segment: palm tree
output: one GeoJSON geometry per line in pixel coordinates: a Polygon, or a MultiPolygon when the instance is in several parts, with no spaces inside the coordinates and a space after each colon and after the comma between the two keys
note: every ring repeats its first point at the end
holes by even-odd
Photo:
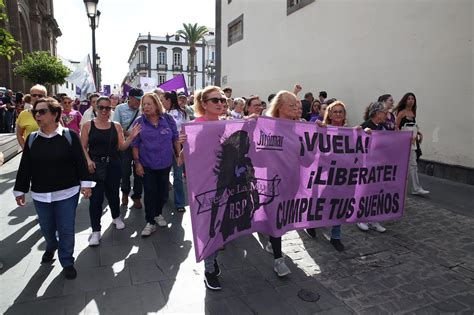
{"type": "Polygon", "coordinates": [[[185,29],[178,30],[176,34],[182,37],[189,43],[190,47],[190,54],[189,58],[188,63],[191,79],[190,85],[194,91],[195,88],[195,58],[197,50],[196,49],[196,43],[200,41],[208,33],[208,29],[204,26],[198,26],[196,22],[194,25],[190,23],[189,24],[183,23],[183,28],[185,29]]]}

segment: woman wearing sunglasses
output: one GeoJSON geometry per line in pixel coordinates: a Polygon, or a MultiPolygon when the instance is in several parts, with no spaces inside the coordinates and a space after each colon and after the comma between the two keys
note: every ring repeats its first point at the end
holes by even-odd
{"type": "MultiPolygon", "coordinates": [[[[347,120],[347,116],[346,107],[344,103],[340,101],[334,101],[326,108],[323,124],[317,124],[320,126],[334,126],[341,127],[346,126],[347,120]]],[[[330,242],[336,250],[340,252],[344,251],[344,246],[341,241],[341,225],[337,225],[332,227],[331,231],[331,235],[330,242]]],[[[315,238],[316,236],[316,231],[313,227],[305,230],[308,236],[315,238]]]]}
{"type": "MultiPolygon", "coordinates": [[[[30,133],[37,131],[39,127],[34,117],[31,112],[31,108],[27,108],[21,112],[18,116],[16,124],[16,134],[18,142],[23,150],[25,144],[25,140],[30,133]]],[[[40,85],[34,85],[30,90],[30,103],[34,104],[38,99],[43,98],[47,95],[47,91],[45,86],[40,85]]]]}
{"type": "Polygon", "coordinates": [[[39,131],[31,134],[27,138],[17,175],[14,190],[16,201],[19,206],[25,206],[25,195],[31,187],[32,197],[39,219],[40,227],[46,242],[46,250],[42,258],[42,263],[52,262],[56,249],[66,279],[74,279],[77,273],[74,267],[74,253],[75,217],[80,189],[86,199],[91,195],[91,188],[90,176],[79,138],[75,133],[65,129],[59,124],[62,108],[54,98],[40,98],[34,105],[32,112],[39,127],[39,131]]]}
{"type": "MultiPolygon", "coordinates": [[[[226,102],[226,98],[220,87],[214,86],[209,86],[204,89],[197,91],[194,98],[195,106],[195,112],[198,117],[193,122],[201,122],[218,121],[219,117],[222,113],[226,102]]],[[[218,250],[204,259],[205,271],[205,277],[204,281],[207,288],[211,290],[221,290],[221,286],[218,278],[221,273],[217,262],[218,250]]],[[[215,220],[211,218],[210,229],[213,230],[215,220]]],[[[212,213],[211,217],[215,217],[212,213]]]]}
{"type": "Polygon", "coordinates": [[[62,97],[61,104],[63,108],[62,116],[62,120],[64,127],[66,127],[72,130],[78,134],[80,133],[80,123],[82,118],[82,114],[80,112],[73,109],[73,102],[72,98],[66,95],[62,97]]]}
{"type": "Polygon", "coordinates": [[[97,117],[85,123],[81,132],[81,140],[87,161],[88,170],[92,175],[97,184],[92,190],[92,195],[90,201],[89,210],[92,232],[89,238],[89,246],[99,246],[101,235],[101,226],[100,222],[102,214],[102,205],[105,195],[107,198],[113,219],[113,223],[117,229],[124,229],[125,225],[120,215],[119,191],[121,176],[121,161],[119,152],[127,149],[135,137],[137,136],[141,129],[139,125],[135,126],[131,131],[130,136],[125,140],[123,134],[122,128],[120,124],[110,120],[110,113],[112,109],[111,102],[108,97],[102,96],[97,99],[97,103],[95,108],[97,117]],[[106,163],[106,169],[105,178],[99,178],[95,171],[97,167],[96,163],[101,164],[106,163]]]}

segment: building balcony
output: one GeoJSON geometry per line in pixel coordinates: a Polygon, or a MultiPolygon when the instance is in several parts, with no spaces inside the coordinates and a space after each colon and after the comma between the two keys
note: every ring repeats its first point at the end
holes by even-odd
{"type": "MultiPolygon", "coordinates": [[[[194,66],[194,71],[197,72],[198,70],[198,66],[194,66]]],[[[187,70],[188,72],[191,71],[191,67],[189,66],[187,66],[187,70]]]]}
{"type": "Polygon", "coordinates": [[[168,69],[167,64],[157,64],[156,66],[157,70],[162,71],[167,71],[168,69]]]}
{"type": "Polygon", "coordinates": [[[137,70],[139,71],[148,70],[148,63],[138,63],[136,67],[137,70]]]}
{"type": "Polygon", "coordinates": [[[175,71],[182,72],[183,70],[183,66],[181,65],[173,65],[172,70],[175,71]]]}

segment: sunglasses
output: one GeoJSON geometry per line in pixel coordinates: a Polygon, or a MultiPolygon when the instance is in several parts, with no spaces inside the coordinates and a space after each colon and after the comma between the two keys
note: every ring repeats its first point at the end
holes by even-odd
{"type": "Polygon", "coordinates": [[[42,94],[30,94],[31,97],[44,97],[44,95],[42,94]]]}
{"type": "Polygon", "coordinates": [[[109,106],[105,106],[99,105],[95,108],[98,108],[96,109],[100,111],[104,110],[107,111],[111,111],[112,108],[109,106]]]}
{"type": "Polygon", "coordinates": [[[31,112],[33,116],[36,116],[36,114],[39,114],[40,116],[45,115],[48,111],[49,113],[49,109],[43,108],[45,109],[37,109],[39,110],[32,109],[31,112]]]}
{"type": "Polygon", "coordinates": [[[226,98],[219,98],[215,97],[217,98],[210,98],[205,100],[204,102],[210,101],[215,104],[220,103],[218,102],[225,103],[226,103],[226,98]]]}

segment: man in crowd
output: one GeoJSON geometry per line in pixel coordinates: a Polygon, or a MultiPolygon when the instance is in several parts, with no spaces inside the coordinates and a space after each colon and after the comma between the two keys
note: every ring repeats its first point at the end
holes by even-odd
{"type": "Polygon", "coordinates": [[[195,118],[195,116],[194,111],[191,106],[188,105],[188,98],[184,92],[180,92],[178,95],[178,103],[181,108],[185,110],[187,114],[190,118],[190,120],[194,120],[195,118]]]}
{"type": "MultiPolygon", "coordinates": [[[[141,198],[143,188],[142,183],[142,178],[136,175],[135,170],[132,151],[132,147],[122,152],[122,179],[121,183],[122,199],[122,205],[127,206],[131,189],[132,191],[130,178],[133,169],[134,180],[133,185],[133,194],[131,197],[134,202],[133,207],[137,209],[142,209],[141,198]]],[[[129,92],[128,102],[116,106],[113,118],[113,120],[121,124],[126,139],[129,136],[133,122],[141,115],[140,106],[141,99],[144,93],[140,88],[132,88],[129,92]]]]}

